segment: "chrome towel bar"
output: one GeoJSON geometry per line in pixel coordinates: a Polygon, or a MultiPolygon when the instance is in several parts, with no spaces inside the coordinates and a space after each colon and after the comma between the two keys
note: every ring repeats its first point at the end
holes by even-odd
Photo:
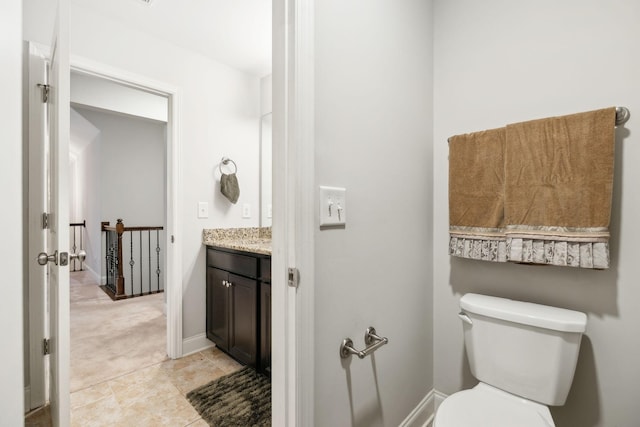
{"type": "Polygon", "coordinates": [[[361,351],[357,350],[353,347],[353,341],[349,338],[344,339],[340,347],[340,358],[347,358],[353,354],[357,355],[361,359],[363,359],[370,354],[389,342],[388,338],[378,336],[374,327],[368,327],[365,333],[364,340],[367,347],[361,351]]]}

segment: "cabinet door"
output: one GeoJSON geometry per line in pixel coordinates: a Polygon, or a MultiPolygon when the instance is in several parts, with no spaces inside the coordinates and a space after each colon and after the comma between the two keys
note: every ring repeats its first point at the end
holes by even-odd
{"type": "Polygon", "coordinates": [[[229,353],[241,362],[252,366],[256,366],[257,352],[257,281],[239,276],[229,273],[229,279],[231,283],[230,292],[230,302],[229,307],[230,311],[229,336],[229,353]]]}
{"type": "Polygon", "coordinates": [[[207,287],[206,304],[207,310],[206,323],[207,337],[216,343],[217,346],[224,350],[229,348],[229,342],[228,332],[229,322],[228,299],[229,289],[226,285],[228,278],[228,273],[220,269],[207,267],[207,287]]]}
{"type": "Polygon", "coordinates": [[[271,375],[271,284],[262,282],[261,284],[260,307],[260,370],[269,376],[271,375]]]}

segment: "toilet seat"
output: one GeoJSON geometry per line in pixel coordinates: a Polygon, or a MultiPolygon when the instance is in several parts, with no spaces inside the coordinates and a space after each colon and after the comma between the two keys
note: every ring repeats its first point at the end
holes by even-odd
{"type": "Polygon", "coordinates": [[[555,426],[547,406],[521,398],[483,383],[481,383],[472,389],[458,392],[453,394],[444,400],[437,410],[434,422],[434,427],[551,427],[555,426]]]}

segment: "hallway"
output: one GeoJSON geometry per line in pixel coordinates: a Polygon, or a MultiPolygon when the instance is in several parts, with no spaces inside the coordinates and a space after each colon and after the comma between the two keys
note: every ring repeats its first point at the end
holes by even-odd
{"type": "MultiPolygon", "coordinates": [[[[71,273],[70,293],[71,297],[71,426],[207,426],[184,396],[191,390],[224,375],[240,369],[241,365],[214,347],[177,360],[168,359],[165,352],[166,332],[166,321],[163,312],[164,297],[162,293],[113,302],[98,286],[94,278],[87,272],[71,273]]],[[[34,418],[27,420],[26,426],[48,426],[40,420],[34,418]]]]}

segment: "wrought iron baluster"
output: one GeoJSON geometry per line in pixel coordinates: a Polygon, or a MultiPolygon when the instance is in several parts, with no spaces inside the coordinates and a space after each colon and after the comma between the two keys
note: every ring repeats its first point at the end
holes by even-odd
{"type": "Polygon", "coordinates": [[[156,241],[157,267],[156,271],[157,277],[157,291],[159,291],[160,274],[161,270],[160,269],[159,258],[160,254],[159,237],[159,230],[156,230],[156,241]]]}
{"type": "Polygon", "coordinates": [[[135,295],[134,294],[134,274],[133,276],[135,262],[133,258],[133,232],[129,231],[130,241],[130,259],[129,263],[131,271],[131,296],[135,295]]]}
{"type": "MultiPolygon", "coordinates": [[[[72,227],[73,233],[73,240],[72,253],[77,254],[76,236],[77,232],[77,227],[76,227],[72,224],[71,229],[72,227]]],[[[77,271],[76,268],[76,259],[73,259],[73,272],[77,271]]]]}
{"type": "MultiPolygon", "coordinates": [[[[81,250],[84,249],[83,240],[84,229],[85,227],[86,221],[87,220],[83,221],[83,226],[80,230],[80,248],[81,250]]],[[[83,271],[83,261],[81,258],[80,263],[80,271],[83,271]]],[[[76,253],[75,251],[74,253],[76,253]]]]}
{"type": "Polygon", "coordinates": [[[148,278],[149,290],[151,290],[152,286],[152,276],[151,257],[151,253],[152,255],[151,248],[151,231],[149,230],[147,231],[148,237],[148,267],[149,271],[148,278]]]}
{"type": "Polygon", "coordinates": [[[143,293],[143,284],[142,261],[143,257],[142,252],[142,230],[140,230],[139,233],[139,242],[140,256],[139,261],[140,259],[140,290],[141,296],[143,293]]]}
{"type": "Polygon", "coordinates": [[[109,280],[109,259],[110,261],[109,254],[109,253],[110,232],[106,231],[105,234],[105,263],[106,281],[105,286],[108,286],[109,280]]]}

